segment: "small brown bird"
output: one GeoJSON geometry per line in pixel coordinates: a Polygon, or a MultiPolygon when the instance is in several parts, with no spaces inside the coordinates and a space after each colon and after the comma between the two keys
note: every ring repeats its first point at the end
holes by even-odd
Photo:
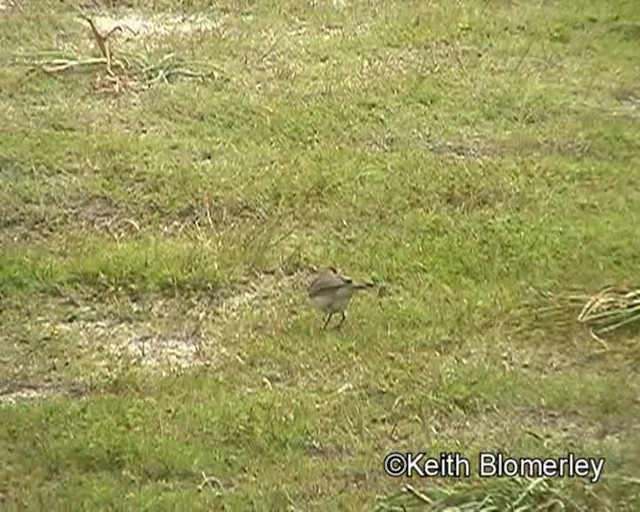
{"type": "Polygon", "coordinates": [[[313,305],[328,315],[322,329],[326,329],[334,313],[341,313],[342,318],[336,328],[340,328],[346,317],[345,311],[355,291],[364,289],[374,286],[370,282],[358,284],[354,283],[350,278],[340,275],[338,271],[333,267],[328,267],[322,271],[313,279],[308,288],[308,295],[313,305]]]}

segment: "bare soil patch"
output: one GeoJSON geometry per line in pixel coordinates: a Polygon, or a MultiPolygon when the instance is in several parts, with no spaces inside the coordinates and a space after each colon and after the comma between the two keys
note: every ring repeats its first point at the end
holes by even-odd
{"type": "MultiPolygon", "coordinates": [[[[111,32],[118,27],[122,28],[119,36],[125,41],[133,41],[171,35],[187,35],[197,32],[209,31],[219,26],[219,20],[215,20],[203,14],[191,15],[182,15],[167,13],[147,14],[132,11],[122,16],[117,16],[104,13],[92,16],[98,30],[104,34],[111,32]]],[[[79,18],[78,22],[86,25],[85,20],[79,18]]]]}
{"type": "MultiPolygon", "coordinates": [[[[73,365],[81,365],[88,377],[105,374],[111,375],[123,368],[135,368],[161,375],[166,375],[199,366],[216,367],[236,356],[229,333],[244,332],[261,317],[276,317],[278,308],[297,300],[307,274],[298,272],[287,275],[278,270],[273,272],[257,274],[252,278],[208,296],[125,298],[121,297],[98,301],[94,299],[80,300],[61,297],[45,299],[50,303],[40,309],[29,321],[34,329],[51,338],[53,344],[66,354],[63,359],[68,360],[67,370],[73,371],[73,365]]],[[[28,377],[28,385],[17,382],[0,389],[0,405],[12,405],[27,401],[42,400],[61,395],[77,396],[84,382],[75,382],[72,390],[51,383],[46,364],[42,364],[44,372],[28,377]]],[[[8,364],[20,364],[12,356],[8,354],[8,364]]],[[[51,353],[42,351],[36,357],[52,357],[51,353]]]]}

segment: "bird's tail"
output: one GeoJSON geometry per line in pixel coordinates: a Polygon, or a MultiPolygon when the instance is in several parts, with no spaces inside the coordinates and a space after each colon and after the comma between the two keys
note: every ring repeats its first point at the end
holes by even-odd
{"type": "Polygon", "coordinates": [[[372,282],[365,282],[361,283],[357,283],[353,284],[353,288],[357,290],[362,290],[370,288],[375,286],[376,285],[372,282]]]}

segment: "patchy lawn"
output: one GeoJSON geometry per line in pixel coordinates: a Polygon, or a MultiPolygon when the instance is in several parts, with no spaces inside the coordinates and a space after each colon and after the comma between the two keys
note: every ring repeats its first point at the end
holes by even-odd
{"type": "Polygon", "coordinates": [[[534,290],[590,295],[609,283],[639,282],[640,168],[640,6],[633,2],[391,1],[86,1],[79,10],[58,1],[0,0],[0,426],[0,504],[8,510],[387,510],[587,510],[634,511],[640,509],[640,391],[638,322],[598,335],[576,321],[581,310],[546,317],[533,309],[549,306],[534,290]],[[475,462],[479,453],[492,451],[513,457],[605,457],[603,478],[479,478],[474,466],[471,478],[391,478],[383,470],[386,453],[458,452],[475,462]],[[354,299],[342,331],[321,331],[323,318],[306,303],[305,287],[316,267],[335,264],[354,278],[374,279],[378,287],[354,299]]]}

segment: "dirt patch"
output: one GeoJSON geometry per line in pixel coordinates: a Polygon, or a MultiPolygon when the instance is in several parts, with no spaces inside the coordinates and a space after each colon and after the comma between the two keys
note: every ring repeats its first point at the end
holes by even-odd
{"type": "Polygon", "coordinates": [[[388,131],[369,133],[353,141],[370,153],[381,153],[393,151],[399,147],[410,144],[420,144],[428,151],[443,158],[458,160],[472,160],[479,161],[497,154],[498,150],[492,146],[491,141],[485,140],[479,136],[471,136],[454,140],[445,140],[429,135],[422,135],[418,134],[414,137],[403,137],[388,131]]]}
{"type": "Polygon", "coordinates": [[[158,366],[162,364],[173,367],[187,367],[198,364],[198,353],[202,345],[202,337],[194,333],[181,333],[174,336],[141,336],[131,341],[123,347],[129,356],[134,358],[147,366],[158,366]]]}
{"type": "Polygon", "coordinates": [[[133,364],[162,371],[214,364],[225,355],[224,344],[220,338],[224,327],[238,321],[254,311],[273,311],[287,290],[297,286],[302,278],[295,274],[285,276],[280,272],[269,274],[262,274],[230,289],[220,291],[216,297],[157,299],[145,305],[141,305],[134,302],[120,306],[120,313],[113,312],[105,313],[100,307],[88,306],[77,311],[82,318],[74,316],[52,322],[46,322],[46,328],[54,331],[59,335],[72,337],[78,341],[78,345],[83,351],[93,353],[92,357],[99,366],[116,362],[120,364],[133,364]]]}
{"type": "Polygon", "coordinates": [[[267,218],[266,214],[259,205],[238,198],[228,197],[215,197],[207,199],[203,204],[195,204],[187,205],[175,212],[160,212],[162,217],[162,223],[159,227],[164,234],[170,234],[183,231],[188,226],[205,226],[216,227],[237,221],[244,222],[262,222],[267,218]]]}
{"type": "Polygon", "coordinates": [[[118,238],[122,236],[134,234],[140,231],[140,226],[129,214],[131,213],[126,205],[117,204],[108,197],[104,196],[94,196],[81,199],[58,197],[53,194],[38,204],[34,202],[26,204],[21,208],[17,208],[12,205],[5,207],[0,206],[0,239],[4,239],[23,242],[45,238],[55,235],[69,226],[77,226],[84,230],[108,233],[118,238]]]}
{"type": "MultiPolygon", "coordinates": [[[[28,322],[34,340],[42,343],[43,349],[24,355],[18,345],[7,354],[8,360],[28,360],[33,371],[28,371],[29,386],[9,379],[0,389],[0,405],[9,405],[35,400],[45,400],[55,396],[78,396],[77,392],[51,383],[51,379],[60,377],[55,361],[64,361],[64,374],[80,376],[80,387],[88,379],[118,374],[121,369],[137,369],[159,375],[168,375],[201,366],[216,368],[239,356],[233,346],[233,338],[250,337],[288,309],[297,312],[298,302],[303,300],[302,289],[308,276],[305,269],[287,269],[286,265],[271,272],[257,273],[244,281],[215,292],[174,296],[154,295],[131,296],[121,293],[106,298],[89,295],[85,297],[43,296],[24,311],[22,307],[19,313],[28,322]]],[[[15,338],[6,340],[8,348],[15,338]]]]}
{"type": "Polygon", "coordinates": [[[566,440],[567,441],[573,440],[580,441],[597,438],[599,430],[598,424],[588,423],[584,419],[577,415],[558,411],[548,408],[539,407],[541,408],[527,408],[517,409],[514,414],[523,426],[525,431],[534,437],[539,436],[540,439],[566,440]]]}
{"type": "Polygon", "coordinates": [[[98,366],[111,366],[114,362],[118,365],[135,364],[144,367],[174,369],[185,368],[205,364],[211,354],[202,350],[205,341],[198,330],[182,327],[165,332],[150,321],[124,321],[115,317],[104,320],[77,320],[70,322],[58,322],[51,326],[58,333],[67,333],[78,340],[80,345],[85,351],[93,353],[98,366]]]}
{"type": "Polygon", "coordinates": [[[79,388],[64,388],[51,385],[15,385],[6,389],[0,390],[0,407],[15,405],[19,403],[29,402],[51,398],[57,396],[65,396],[78,397],[83,395],[83,391],[79,388]]]}
{"type": "MultiPolygon", "coordinates": [[[[145,15],[141,13],[131,12],[123,16],[117,17],[104,14],[91,16],[97,28],[104,35],[119,27],[123,30],[117,35],[125,41],[132,41],[170,35],[186,35],[198,32],[205,32],[217,28],[220,20],[214,20],[204,14],[190,15],[192,16],[163,13],[145,15]]],[[[77,22],[86,26],[86,20],[78,18],[77,22]]]]}
{"type": "Polygon", "coordinates": [[[428,150],[434,154],[446,156],[458,160],[479,160],[484,157],[490,156],[494,152],[490,146],[479,137],[472,137],[457,141],[451,141],[439,140],[431,137],[427,137],[424,142],[428,150]]]}
{"type": "Polygon", "coordinates": [[[102,232],[107,232],[118,238],[122,236],[134,234],[140,231],[140,225],[131,217],[129,209],[126,205],[118,204],[108,196],[92,196],[79,201],[69,209],[63,212],[63,222],[66,224],[79,224],[82,228],[102,232]]]}
{"type": "Polygon", "coordinates": [[[22,7],[17,3],[11,0],[0,0],[0,14],[2,13],[6,13],[15,8],[22,12],[22,7]]]}
{"type": "Polygon", "coordinates": [[[622,103],[627,103],[631,106],[635,108],[640,105],[640,88],[628,87],[616,87],[612,93],[613,97],[618,101],[622,103]]]}
{"type": "Polygon", "coordinates": [[[483,439],[491,438],[497,443],[501,443],[505,437],[515,431],[525,434],[545,445],[548,443],[570,445],[574,443],[582,443],[598,439],[611,438],[612,434],[607,431],[604,425],[573,413],[541,407],[521,407],[510,410],[501,410],[497,409],[484,411],[471,419],[467,417],[459,419],[446,418],[442,423],[442,429],[447,432],[468,431],[472,429],[472,438],[483,439]]]}
{"type": "Polygon", "coordinates": [[[54,394],[50,390],[34,388],[23,388],[12,391],[8,391],[0,393],[0,406],[7,405],[14,405],[20,402],[29,402],[50,397],[54,394]]]}
{"type": "Polygon", "coordinates": [[[634,119],[637,119],[640,113],[640,88],[631,86],[633,87],[618,87],[613,90],[612,95],[617,102],[617,106],[611,109],[612,115],[620,115],[630,117],[634,119]]]}
{"type": "Polygon", "coordinates": [[[459,160],[472,160],[479,161],[491,158],[501,158],[514,155],[522,157],[542,156],[552,154],[572,158],[579,158],[595,154],[596,151],[587,140],[579,138],[524,140],[495,140],[485,139],[479,136],[471,136],[453,140],[442,140],[432,137],[425,137],[422,142],[430,152],[448,159],[459,160]]]}
{"type": "Polygon", "coordinates": [[[39,203],[32,202],[20,207],[0,205],[0,239],[26,242],[54,236],[62,230],[73,228],[96,233],[106,233],[118,239],[127,236],[134,236],[144,230],[156,230],[166,235],[177,234],[189,229],[204,227],[216,228],[238,222],[254,223],[266,221],[267,215],[258,205],[240,199],[217,197],[204,204],[188,205],[177,211],[170,211],[166,208],[142,200],[136,205],[120,202],[107,195],[101,194],[82,196],[80,192],[69,192],[67,196],[57,196],[57,189],[39,203]]]}

